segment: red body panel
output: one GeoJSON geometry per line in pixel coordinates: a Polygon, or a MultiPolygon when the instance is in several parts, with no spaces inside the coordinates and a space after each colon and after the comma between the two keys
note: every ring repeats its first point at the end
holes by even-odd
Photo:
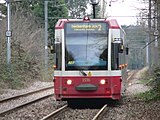
{"type": "Polygon", "coordinates": [[[55,75],[54,86],[56,100],[66,99],[71,98],[105,98],[118,99],[116,100],[120,99],[121,95],[121,81],[120,76],[108,77],[96,77],[92,76],[76,77],[56,77],[55,75]],[[95,90],[76,90],[76,86],[82,85],[84,84],[90,84],[95,86],[98,88],[95,90]],[[103,80],[101,79],[105,79],[106,83],[104,85],[100,84],[100,80],[103,80]],[[67,80],[70,80],[68,79],[72,80],[72,84],[71,85],[67,85],[67,80]]]}

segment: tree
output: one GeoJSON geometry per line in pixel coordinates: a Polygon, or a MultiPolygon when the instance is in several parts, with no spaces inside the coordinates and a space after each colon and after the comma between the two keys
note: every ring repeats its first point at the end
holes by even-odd
{"type": "Polygon", "coordinates": [[[85,15],[86,15],[87,4],[89,3],[89,0],[65,0],[66,6],[67,4],[68,12],[70,13],[68,13],[71,18],[81,18],[85,15]]]}
{"type": "Polygon", "coordinates": [[[145,52],[146,53],[145,49],[142,48],[144,47],[146,43],[145,44],[146,40],[146,33],[143,28],[143,26],[139,25],[135,26],[131,25],[132,26],[122,26],[122,27],[125,31],[127,36],[126,40],[127,40],[126,42],[128,45],[130,53],[128,59],[129,57],[129,69],[135,69],[143,67],[147,64],[144,63],[146,63],[145,54],[146,56],[145,52]]]}
{"type": "MultiPolygon", "coordinates": [[[[53,39],[54,37],[54,28],[55,24],[58,20],[60,18],[67,18],[68,14],[67,16],[67,8],[65,4],[64,0],[52,0],[54,1],[49,1],[48,8],[48,15],[49,29],[48,27],[49,35],[49,39],[53,39]]],[[[37,2],[34,1],[32,4],[31,9],[32,7],[32,10],[36,16],[40,17],[43,21],[44,24],[44,0],[37,0],[37,2]]]]}
{"type": "Polygon", "coordinates": [[[146,7],[141,9],[140,14],[140,18],[139,23],[144,26],[144,28],[146,32],[148,35],[149,45],[148,45],[150,49],[151,52],[149,52],[150,63],[153,67],[158,65],[160,66],[160,41],[159,43],[160,39],[160,34],[157,37],[157,39],[154,33],[158,30],[159,32],[160,33],[160,22],[159,18],[160,14],[160,1],[158,0],[141,0],[141,2],[145,3],[146,7]],[[156,44],[158,43],[158,48],[156,44]],[[159,42],[156,42],[157,41],[159,42]]]}
{"type": "MultiPolygon", "coordinates": [[[[13,14],[17,12],[18,11],[22,11],[24,15],[27,14],[34,13],[34,14],[37,18],[37,22],[41,22],[42,25],[44,25],[44,2],[46,1],[42,0],[27,0],[20,2],[16,2],[12,3],[12,12],[13,14]]],[[[49,1],[48,8],[48,15],[49,19],[48,17],[49,29],[48,27],[49,35],[49,39],[53,39],[54,37],[54,28],[55,24],[59,18],[67,18],[68,16],[67,12],[67,8],[65,4],[64,0],[47,0],[49,1]]]]}

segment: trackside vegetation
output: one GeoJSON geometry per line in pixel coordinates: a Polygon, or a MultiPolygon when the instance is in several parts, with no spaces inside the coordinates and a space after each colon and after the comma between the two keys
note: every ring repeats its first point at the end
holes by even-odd
{"type": "Polygon", "coordinates": [[[143,84],[145,84],[151,86],[151,89],[150,90],[143,93],[140,93],[136,95],[136,97],[146,101],[148,102],[151,101],[155,101],[160,100],[160,68],[158,67],[154,69],[151,76],[149,78],[148,75],[149,77],[148,73],[145,74],[145,78],[142,78],[146,80],[143,80],[143,84]]]}
{"type": "MultiPolygon", "coordinates": [[[[39,78],[40,77],[39,72],[40,67],[39,67],[37,62],[28,55],[20,45],[19,43],[15,43],[13,44],[12,45],[12,58],[11,63],[9,66],[6,62],[5,57],[3,58],[4,60],[1,59],[0,62],[0,88],[7,88],[18,89],[24,87],[30,83],[34,82],[32,81],[39,78]]],[[[6,52],[5,50],[4,52],[6,52]]]]}
{"type": "MultiPolygon", "coordinates": [[[[11,26],[12,30],[11,45],[11,63],[12,64],[8,65],[6,59],[7,54],[6,45],[6,39],[5,34],[6,30],[7,22],[6,18],[3,18],[0,22],[1,29],[0,30],[0,88],[4,89],[7,88],[19,89],[36,81],[37,80],[48,81],[52,81],[53,67],[53,56],[49,53],[48,78],[44,80],[44,76],[45,71],[44,66],[44,12],[44,0],[24,0],[17,2],[11,2],[11,26]]],[[[54,29],[55,23],[58,19],[63,18],[71,18],[75,17],[77,18],[82,16],[86,14],[85,11],[87,7],[88,0],[80,0],[82,1],[76,0],[51,0],[48,4],[48,34],[49,39],[47,40],[49,45],[54,39],[54,29]]],[[[5,16],[7,13],[7,9],[5,4],[0,4],[1,11],[5,16]]]]}

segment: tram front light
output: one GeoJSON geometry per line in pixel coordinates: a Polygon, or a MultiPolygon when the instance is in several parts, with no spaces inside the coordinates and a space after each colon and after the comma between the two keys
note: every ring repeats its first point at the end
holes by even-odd
{"type": "Polygon", "coordinates": [[[67,80],[67,84],[70,85],[72,84],[72,80],[68,79],[70,80],[67,80]]]}
{"type": "Polygon", "coordinates": [[[101,81],[100,79],[100,84],[104,85],[106,82],[103,78],[101,81]]]}
{"type": "Polygon", "coordinates": [[[53,68],[56,69],[58,67],[55,65],[53,65],[53,68]]]}
{"type": "Polygon", "coordinates": [[[85,21],[89,20],[88,21],[91,19],[87,16],[85,16],[83,20],[87,20],[85,21]]]}

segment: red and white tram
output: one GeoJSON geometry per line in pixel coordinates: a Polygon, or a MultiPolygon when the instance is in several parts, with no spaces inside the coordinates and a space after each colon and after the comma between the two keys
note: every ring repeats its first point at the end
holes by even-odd
{"type": "Polygon", "coordinates": [[[55,27],[55,47],[54,60],[55,64],[54,77],[54,88],[55,96],[56,100],[67,100],[79,98],[103,98],[107,99],[110,98],[114,100],[118,100],[121,98],[121,94],[125,88],[125,84],[127,77],[127,56],[128,50],[125,44],[125,34],[121,27],[118,24],[116,20],[98,19],[89,19],[89,17],[84,17],[84,19],[59,19],[55,27]]]}

